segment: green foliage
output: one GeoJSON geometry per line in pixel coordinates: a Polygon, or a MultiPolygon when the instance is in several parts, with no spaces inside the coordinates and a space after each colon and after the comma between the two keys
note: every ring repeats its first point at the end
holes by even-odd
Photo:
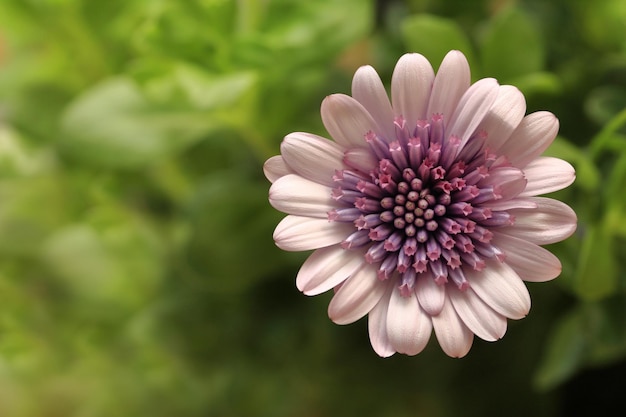
{"type": "MultiPolygon", "coordinates": [[[[0,416],[35,417],[163,416],[470,415],[542,416],[564,414],[568,390],[592,369],[608,369],[626,358],[626,126],[626,72],[625,3],[620,0],[441,1],[229,0],[3,0],[0,4],[0,364],[0,416]],[[555,283],[532,285],[533,311],[529,320],[510,324],[510,332],[496,345],[475,341],[471,354],[460,362],[448,359],[433,345],[417,358],[378,359],[368,344],[364,322],[339,329],[325,317],[326,296],[307,299],[295,290],[294,275],[306,255],[281,252],[272,243],[272,232],[281,215],[267,205],[267,184],[260,171],[265,159],[277,153],[281,137],[294,130],[323,133],[318,104],[328,93],[349,92],[351,74],[360,65],[373,64],[387,83],[396,58],[408,50],[426,55],[436,69],[449,49],[461,49],[469,57],[473,79],[489,76],[518,87],[526,94],[528,111],[547,109],[560,117],[561,133],[547,153],[568,160],[578,170],[576,183],[557,195],[577,211],[580,227],[573,237],[550,248],[563,262],[563,273],[555,283]]],[[[601,385],[587,388],[590,393],[609,389],[601,385]]]]}

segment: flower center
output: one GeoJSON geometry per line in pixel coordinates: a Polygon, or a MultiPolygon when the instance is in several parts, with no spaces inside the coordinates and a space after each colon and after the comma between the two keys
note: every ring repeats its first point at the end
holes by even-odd
{"type": "Polygon", "coordinates": [[[419,121],[414,129],[409,130],[401,118],[396,119],[396,139],[390,142],[371,132],[364,135],[369,147],[368,162],[373,168],[367,169],[362,153],[347,151],[344,160],[349,169],[337,171],[334,178],[337,185],[331,196],[343,206],[328,213],[329,221],[353,222],[356,230],[341,243],[344,249],[363,249],[366,262],[377,265],[379,278],[384,281],[395,275],[399,280],[402,294],[409,295],[417,279],[428,273],[439,286],[451,281],[463,291],[470,286],[463,272],[467,268],[483,270],[486,259],[494,258],[502,262],[505,254],[491,242],[493,235],[490,229],[513,224],[515,218],[496,203],[516,195],[502,195],[507,181],[514,183],[524,179],[522,172],[512,167],[504,158],[498,158],[484,148],[486,136],[482,131],[475,135],[463,146],[457,137],[451,136],[444,140],[443,118],[435,114],[429,122],[419,121]],[[354,153],[362,158],[353,158],[354,153]]]}

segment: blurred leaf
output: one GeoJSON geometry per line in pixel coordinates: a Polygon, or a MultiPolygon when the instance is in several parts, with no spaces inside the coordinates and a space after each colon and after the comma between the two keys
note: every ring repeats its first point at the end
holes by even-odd
{"type": "Polygon", "coordinates": [[[199,113],[171,108],[166,108],[150,103],[135,84],[127,78],[114,78],[106,81],[85,92],[68,107],[63,118],[63,129],[65,133],[61,143],[64,150],[73,156],[86,162],[113,168],[141,166],[177,152],[200,138],[201,134],[207,131],[211,125],[211,121],[199,113]]]}
{"type": "Polygon", "coordinates": [[[281,215],[273,210],[267,201],[267,185],[263,182],[258,183],[245,180],[242,175],[227,171],[220,174],[215,173],[199,187],[190,206],[190,214],[193,233],[190,243],[188,256],[191,264],[207,286],[216,291],[240,291],[281,266],[278,260],[279,253],[272,240],[273,227],[281,215]]]}
{"type": "Polygon", "coordinates": [[[559,93],[563,90],[563,85],[559,77],[553,73],[545,72],[533,72],[513,78],[507,82],[519,88],[523,92],[526,97],[534,94],[541,93],[554,95],[559,93]]]}
{"type": "Polygon", "coordinates": [[[551,333],[548,338],[542,360],[535,375],[534,382],[535,386],[541,390],[550,390],[566,380],[574,374],[580,367],[582,363],[586,346],[585,331],[581,314],[577,311],[572,311],[560,320],[551,333]]]}
{"type": "Polygon", "coordinates": [[[430,60],[435,66],[439,64],[447,53],[451,50],[461,50],[466,56],[472,68],[475,64],[474,55],[469,40],[465,34],[455,21],[437,16],[425,14],[414,15],[404,19],[401,24],[401,30],[402,36],[408,50],[420,53],[430,60]]]}
{"type": "Polygon", "coordinates": [[[617,296],[604,301],[600,304],[592,304],[587,306],[586,310],[589,323],[588,328],[592,338],[588,354],[588,361],[591,366],[605,366],[612,362],[620,360],[626,356],[626,305],[623,296],[617,296]]]}
{"type": "Polygon", "coordinates": [[[626,124],[626,108],[617,114],[609,121],[604,126],[600,132],[592,138],[589,149],[590,149],[591,157],[596,158],[604,151],[610,150],[611,145],[617,132],[623,128],[626,124]]]}
{"type": "Polygon", "coordinates": [[[612,85],[614,86],[604,86],[593,89],[585,102],[585,110],[589,117],[599,125],[607,124],[621,111],[626,108],[626,91],[623,87],[612,85]]]}
{"type": "Polygon", "coordinates": [[[513,79],[528,74],[541,71],[543,68],[545,49],[540,33],[531,18],[518,8],[508,8],[499,13],[489,24],[484,35],[481,51],[483,68],[484,72],[493,76],[504,82],[509,82],[513,79]]]}
{"type": "Polygon", "coordinates": [[[47,239],[42,248],[42,258],[51,271],[63,281],[71,292],[77,296],[77,301],[89,303],[104,304],[116,310],[139,307],[152,297],[164,272],[163,259],[159,241],[147,227],[140,222],[104,207],[94,214],[91,224],[74,224],[61,229],[47,239]]]}
{"type": "Polygon", "coordinates": [[[614,245],[614,240],[612,231],[603,225],[590,225],[588,224],[586,228],[573,283],[573,289],[580,298],[587,301],[594,301],[606,297],[614,292],[617,287],[617,277],[618,269],[613,251],[614,245]]]}

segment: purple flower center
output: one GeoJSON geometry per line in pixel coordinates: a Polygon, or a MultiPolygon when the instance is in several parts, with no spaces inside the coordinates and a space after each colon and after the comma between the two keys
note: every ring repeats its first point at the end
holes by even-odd
{"type": "Polygon", "coordinates": [[[470,286],[463,272],[465,268],[484,269],[486,259],[494,258],[502,262],[505,254],[491,242],[493,234],[489,229],[513,224],[515,218],[495,202],[512,197],[503,195],[500,178],[524,179],[521,172],[512,167],[505,158],[498,158],[484,147],[486,135],[480,131],[462,147],[459,138],[451,136],[444,140],[443,118],[435,114],[429,122],[419,121],[414,129],[409,130],[401,118],[396,119],[396,138],[390,142],[369,131],[364,137],[377,161],[377,166],[367,172],[363,160],[348,157],[349,150],[344,161],[349,168],[337,171],[334,178],[337,185],[331,196],[345,206],[327,213],[330,221],[353,222],[356,230],[341,243],[344,249],[364,249],[366,262],[378,266],[378,276],[382,281],[397,276],[402,293],[408,296],[420,274],[429,273],[438,285],[444,285],[450,280],[463,291],[470,286]]]}

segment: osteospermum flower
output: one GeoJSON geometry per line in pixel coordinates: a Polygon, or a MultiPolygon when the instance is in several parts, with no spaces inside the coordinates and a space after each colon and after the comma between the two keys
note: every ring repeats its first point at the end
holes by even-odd
{"type": "Polygon", "coordinates": [[[423,350],[433,330],[441,347],[449,356],[462,357],[470,350],[474,335],[491,342],[504,336],[508,319],[522,319],[530,310],[530,296],[523,281],[541,282],[553,279],[562,271],[559,259],[540,246],[560,241],[571,235],[576,227],[576,213],[560,201],[536,196],[568,187],[576,178],[573,167],[561,159],[539,156],[556,137],[559,122],[552,113],[541,111],[525,116],[526,106],[522,93],[513,86],[501,85],[489,77],[470,84],[470,70],[466,59],[460,51],[451,51],[444,59],[436,75],[422,54],[406,54],[397,62],[391,82],[391,103],[376,71],[367,65],[356,70],[352,86],[353,97],[337,93],[326,97],[321,106],[322,120],[333,141],[308,133],[287,134],[281,146],[281,155],[268,159],[263,170],[272,183],[268,199],[275,208],[288,214],[278,225],[273,236],[278,247],[288,251],[315,250],[303,264],[296,278],[297,287],[308,296],[335,289],[327,313],[336,324],[348,324],[368,315],[370,341],[375,351],[384,358],[397,352],[414,355],[423,350]]]}

